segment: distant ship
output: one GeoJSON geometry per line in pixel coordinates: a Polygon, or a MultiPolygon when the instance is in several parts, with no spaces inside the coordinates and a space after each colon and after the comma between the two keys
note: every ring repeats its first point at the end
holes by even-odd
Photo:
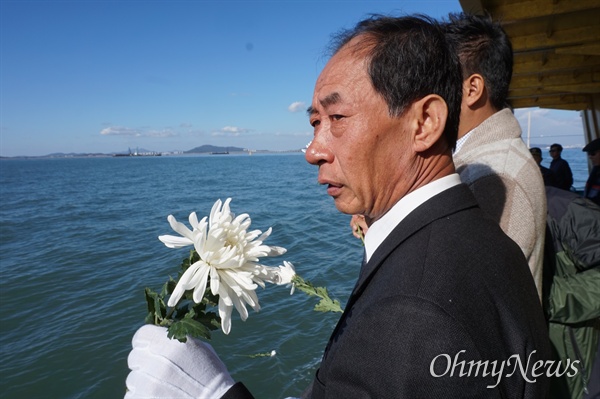
{"type": "Polygon", "coordinates": [[[129,147],[128,152],[129,153],[121,153],[113,154],[114,157],[125,157],[130,156],[128,157],[135,156],[159,156],[163,155],[159,152],[140,152],[136,149],[137,150],[133,153],[129,147]]]}
{"type": "Polygon", "coordinates": [[[223,151],[225,152],[210,152],[210,155],[227,155],[230,153],[227,151],[223,151]]]}

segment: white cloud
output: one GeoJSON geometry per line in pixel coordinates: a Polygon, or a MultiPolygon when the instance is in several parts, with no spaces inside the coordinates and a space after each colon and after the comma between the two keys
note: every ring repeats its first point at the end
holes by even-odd
{"type": "Polygon", "coordinates": [[[293,132],[289,133],[275,132],[274,134],[275,136],[284,137],[307,137],[312,136],[315,134],[311,131],[306,131],[304,132],[293,132]]]}
{"type": "Polygon", "coordinates": [[[179,135],[178,134],[170,129],[164,129],[162,130],[152,130],[144,133],[143,136],[158,138],[174,137],[179,135]]]}
{"type": "Polygon", "coordinates": [[[555,142],[559,143],[566,147],[569,146],[581,146],[585,141],[583,133],[583,126],[581,116],[578,111],[555,110],[534,108],[515,109],[515,116],[518,120],[521,126],[523,140],[533,146],[549,145],[555,142]]]}
{"type": "Polygon", "coordinates": [[[306,104],[303,102],[294,102],[288,106],[288,110],[291,112],[295,113],[305,111],[306,109],[306,104]]]}
{"type": "Polygon", "coordinates": [[[232,126],[226,126],[216,131],[213,131],[212,134],[214,136],[234,136],[234,137],[238,136],[243,133],[246,133],[252,131],[251,129],[243,128],[232,126]]]}
{"type": "Polygon", "coordinates": [[[101,130],[100,134],[103,135],[129,136],[134,136],[138,137],[141,136],[141,132],[137,129],[128,128],[119,126],[112,126],[101,130]]]}
{"type": "Polygon", "coordinates": [[[158,130],[146,128],[142,129],[130,128],[119,126],[111,126],[101,130],[99,134],[106,136],[122,136],[145,137],[160,138],[173,137],[178,136],[177,132],[176,132],[171,129],[166,129],[158,130]]]}

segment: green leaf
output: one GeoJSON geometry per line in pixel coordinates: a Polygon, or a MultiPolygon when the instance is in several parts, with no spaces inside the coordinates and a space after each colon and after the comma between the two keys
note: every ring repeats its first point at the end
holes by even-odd
{"type": "Polygon", "coordinates": [[[194,319],[194,314],[193,310],[188,313],[181,320],[173,322],[168,328],[168,337],[177,339],[181,342],[186,342],[188,336],[198,338],[210,339],[210,330],[202,323],[194,319]]]}
{"type": "Polygon", "coordinates": [[[198,321],[204,325],[208,330],[212,331],[221,328],[220,318],[218,314],[214,312],[207,312],[203,311],[203,312],[197,314],[194,319],[198,321]]]}
{"type": "Polygon", "coordinates": [[[330,312],[343,312],[343,311],[338,300],[333,300],[330,298],[326,288],[322,287],[314,287],[314,285],[308,281],[304,280],[303,278],[298,275],[295,275],[292,280],[292,282],[297,289],[305,293],[310,296],[316,296],[322,299],[320,301],[314,308],[315,311],[330,312]]]}
{"type": "Polygon", "coordinates": [[[319,303],[315,306],[314,310],[316,311],[325,312],[343,312],[343,311],[340,304],[338,300],[332,300],[329,298],[325,298],[327,299],[321,299],[319,303]]]}
{"type": "Polygon", "coordinates": [[[149,312],[145,319],[145,323],[159,325],[166,316],[166,306],[161,296],[149,288],[145,288],[145,295],[147,303],[148,311],[149,312]]]}

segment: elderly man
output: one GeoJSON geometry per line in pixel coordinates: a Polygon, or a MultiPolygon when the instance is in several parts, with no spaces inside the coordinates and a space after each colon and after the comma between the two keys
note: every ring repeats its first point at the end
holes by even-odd
{"type": "Polygon", "coordinates": [[[310,115],[315,137],[306,152],[306,160],[319,167],[319,182],[325,185],[337,208],[344,213],[364,215],[370,227],[365,238],[366,262],[340,321],[332,334],[314,382],[312,397],[382,397],[544,397],[546,382],[529,383],[516,374],[495,384],[490,378],[457,371],[451,377],[441,355],[468,362],[505,361],[511,357],[545,359],[548,355],[547,332],[533,281],[522,253],[494,222],[485,217],[467,186],[460,184],[451,157],[456,138],[461,75],[456,69],[454,55],[446,46],[442,32],[435,23],[417,18],[379,18],[362,22],[341,41],[336,52],[317,80],[310,115]]]}
{"type": "MultiPolygon", "coordinates": [[[[464,14],[449,14],[449,21],[444,24],[446,35],[459,57],[463,77],[461,110],[457,144],[452,157],[462,182],[468,185],[475,196],[481,208],[489,217],[498,222],[505,233],[518,244],[528,261],[540,298],[542,289],[542,260],[546,214],[546,201],[543,182],[537,171],[537,167],[521,137],[521,129],[518,122],[507,105],[507,95],[512,73],[513,55],[510,41],[503,29],[488,16],[464,14]]],[[[358,237],[368,229],[368,224],[358,215],[352,217],[351,224],[353,234],[358,237]]]]}
{"type": "MultiPolygon", "coordinates": [[[[370,225],[365,239],[366,261],[344,311],[324,351],[322,362],[307,395],[314,398],[434,398],[438,397],[545,398],[547,387],[543,360],[549,358],[547,331],[542,311],[526,261],[518,246],[504,234],[498,225],[483,214],[468,187],[460,183],[451,158],[456,138],[460,105],[461,76],[456,58],[445,42],[444,33],[435,21],[422,17],[373,17],[358,24],[356,28],[341,36],[334,53],[317,80],[309,113],[315,136],[305,155],[308,162],[319,167],[318,179],[341,212],[364,215],[370,225]]],[[[240,383],[233,383],[210,373],[209,380],[217,379],[217,397],[250,397],[240,383]]],[[[195,345],[193,350],[214,365],[214,354],[195,345]]],[[[195,370],[188,361],[181,361],[182,368],[195,370]]],[[[170,363],[180,356],[176,352],[170,355],[170,363]]],[[[162,345],[158,339],[144,345],[162,345]]],[[[154,373],[164,379],[165,373],[154,373]]]]}

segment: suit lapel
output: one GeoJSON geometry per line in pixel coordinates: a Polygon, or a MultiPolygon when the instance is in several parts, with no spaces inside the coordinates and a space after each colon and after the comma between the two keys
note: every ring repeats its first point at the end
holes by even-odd
{"type": "Polygon", "coordinates": [[[374,253],[369,261],[361,272],[358,282],[352,295],[360,294],[364,289],[371,277],[393,250],[399,246],[407,239],[426,226],[430,224],[434,221],[448,216],[459,211],[472,207],[477,206],[476,201],[469,189],[465,185],[460,184],[442,192],[431,198],[419,206],[412,212],[400,223],[396,227],[377,249],[374,253]]]}
{"type": "Polygon", "coordinates": [[[339,329],[344,325],[348,313],[354,304],[360,297],[374,274],[390,254],[407,239],[420,230],[434,221],[465,209],[478,206],[476,200],[466,185],[459,184],[434,196],[418,207],[401,222],[396,227],[377,249],[367,263],[362,265],[358,280],[346,305],[345,310],[337,324],[325,349],[324,358],[326,358],[331,345],[335,339],[339,329]]]}

